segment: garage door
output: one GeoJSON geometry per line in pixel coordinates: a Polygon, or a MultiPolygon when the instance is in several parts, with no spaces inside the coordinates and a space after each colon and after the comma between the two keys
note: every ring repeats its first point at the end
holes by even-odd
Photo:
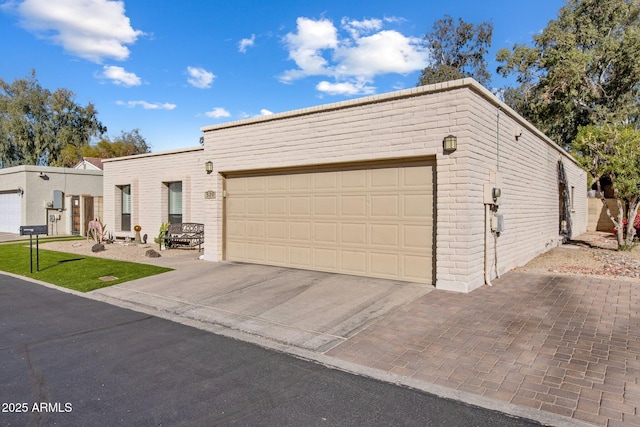
{"type": "Polygon", "coordinates": [[[226,180],[225,240],[225,256],[229,260],[299,268],[425,283],[432,283],[433,221],[433,161],[423,161],[378,165],[356,166],[334,169],[272,173],[265,172],[243,175],[229,175],[226,180]]]}
{"type": "Polygon", "coordinates": [[[8,193],[0,193],[0,232],[19,233],[21,218],[21,197],[15,191],[8,193]]]}

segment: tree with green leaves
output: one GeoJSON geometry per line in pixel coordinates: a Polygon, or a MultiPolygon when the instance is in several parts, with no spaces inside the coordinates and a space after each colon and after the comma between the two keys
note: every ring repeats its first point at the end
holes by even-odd
{"type": "MultiPolygon", "coordinates": [[[[590,173],[594,183],[605,177],[611,180],[619,210],[617,219],[607,211],[616,228],[619,248],[629,247],[635,233],[633,225],[638,209],[640,174],[638,139],[638,130],[640,123],[640,6],[640,0],[567,0],[566,5],[561,8],[557,19],[550,21],[543,31],[533,37],[533,46],[516,45],[511,49],[500,49],[497,58],[502,64],[497,70],[504,76],[516,75],[519,86],[507,89],[504,94],[505,101],[559,144],[573,153],[590,173]]],[[[602,197],[605,208],[609,207],[602,197]]]]}
{"type": "Polygon", "coordinates": [[[466,22],[459,18],[457,24],[448,14],[445,17],[435,22],[432,30],[425,35],[425,44],[431,53],[431,64],[424,69],[419,79],[418,86],[442,82],[467,77],[472,77],[486,87],[491,81],[485,57],[491,45],[493,28],[491,23],[484,22],[476,25],[466,22]]]}
{"type": "Polygon", "coordinates": [[[640,204],[640,131],[632,126],[610,125],[598,126],[594,124],[580,128],[577,136],[571,145],[571,149],[577,159],[590,174],[595,182],[603,178],[609,178],[612,184],[617,203],[618,211],[617,217],[613,216],[602,195],[607,214],[614,224],[619,248],[624,249],[631,247],[636,231],[634,225],[637,225],[636,218],[640,204]]]}
{"type": "Polygon", "coordinates": [[[73,166],[84,157],[94,157],[104,159],[139,154],[149,153],[151,150],[144,137],[140,134],[138,128],[128,132],[122,131],[118,137],[112,138],[106,137],[102,139],[95,145],[84,145],[79,148],[73,145],[68,145],[63,151],[62,155],[65,166],[73,166]]]}
{"type": "Polygon", "coordinates": [[[0,168],[24,164],[39,165],[63,166],[62,151],[68,146],[81,147],[88,144],[92,138],[100,135],[107,130],[97,118],[97,111],[91,103],[83,107],[75,102],[75,93],[66,89],[58,89],[53,93],[39,85],[34,69],[27,78],[17,79],[9,84],[0,78],[0,168]]]}
{"type": "Polygon", "coordinates": [[[509,49],[501,49],[496,57],[501,64],[497,71],[504,76],[515,75],[519,86],[506,89],[505,101],[554,140],[566,148],[572,143],[582,126],[606,123],[637,126],[639,121],[640,73],[640,0],[567,0],[566,5],[561,8],[557,19],[550,21],[544,30],[533,37],[533,45],[516,45],[509,49]]]}

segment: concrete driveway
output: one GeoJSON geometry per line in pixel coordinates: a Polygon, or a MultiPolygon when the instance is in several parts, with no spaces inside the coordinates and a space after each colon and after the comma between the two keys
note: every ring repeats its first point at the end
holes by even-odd
{"type": "Polygon", "coordinates": [[[158,259],[157,264],[180,263],[175,271],[113,286],[92,292],[92,297],[123,306],[154,313],[161,312],[167,317],[175,316],[224,327],[277,342],[286,348],[291,346],[317,352],[324,352],[338,345],[365,328],[377,318],[390,313],[433,290],[432,286],[395,281],[259,265],[235,263],[210,263],[187,257],[180,259],[158,259]]]}

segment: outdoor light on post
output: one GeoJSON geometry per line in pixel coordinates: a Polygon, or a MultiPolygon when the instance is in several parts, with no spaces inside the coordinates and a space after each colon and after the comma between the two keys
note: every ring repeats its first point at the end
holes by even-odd
{"type": "Polygon", "coordinates": [[[443,143],[444,151],[447,152],[452,152],[456,150],[457,148],[457,137],[453,135],[449,135],[444,138],[443,143]]]}
{"type": "Polygon", "coordinates": [[[209,174],[211,174],[213,171],[213,163],[211,161],[207,161],[205,164],[206,173],[209,174]]]}

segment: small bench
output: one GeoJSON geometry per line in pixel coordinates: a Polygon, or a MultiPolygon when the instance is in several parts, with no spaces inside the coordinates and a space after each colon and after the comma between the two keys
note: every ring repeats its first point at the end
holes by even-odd
{"type": "Polygon", "coordinates": [[[180,247],[193,248],[197,246],[199,251],[201,250],[201,246],[204,241],[204,224],[198,223],[176,223],[174,224],[170,224],[164,239],[164,241],[166,248],[178,248],[180,247]]]}

